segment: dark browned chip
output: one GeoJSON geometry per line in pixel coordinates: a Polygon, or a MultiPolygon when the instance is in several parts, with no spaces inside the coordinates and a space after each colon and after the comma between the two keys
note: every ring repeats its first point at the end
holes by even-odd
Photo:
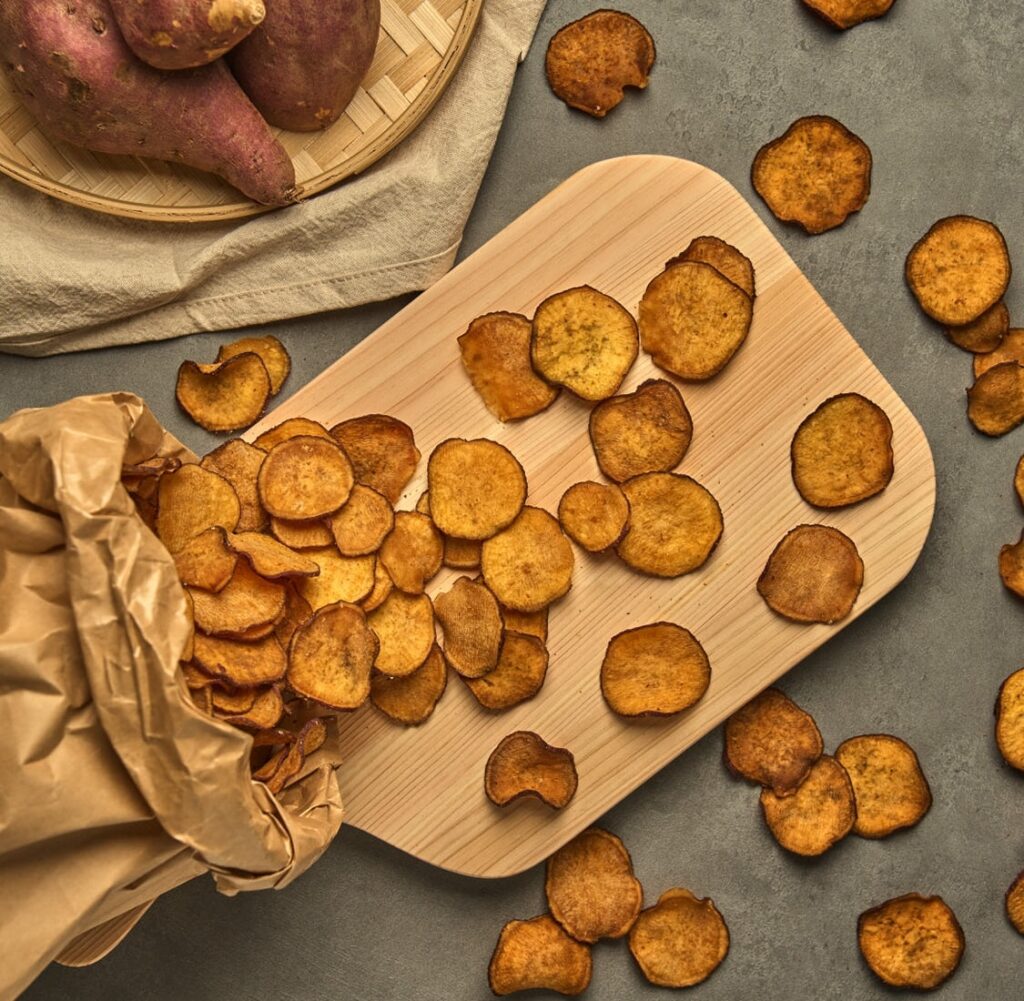
{"type": "Polygon", "coordinates": [[[373,414],[346,420],[332,427],[330,432],[343,447],[353,466],[356,481],[372,488],[387,498],[393,505],[397,504],[419,461],[420,453],[416,446],[412,429],[400,420],[387,415],[373,414]]]}
{"type": "Polygon", "coordinates": [[[578,778],[573,755],[569,750],[549,745],[535,733],[528,731],[516,731],[503,738],[488,758],[485,769],[484,786],[487,797],[497,806],[504,806],[524,796],[536,797],[555,809],[562,809],[573,797],[577,788],[578,778]]]}

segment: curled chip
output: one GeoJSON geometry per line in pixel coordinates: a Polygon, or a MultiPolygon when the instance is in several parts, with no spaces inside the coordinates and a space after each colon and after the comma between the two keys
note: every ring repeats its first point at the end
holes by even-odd
{"type": "Polygon", "coordinates": [[[883,410],[871,401],[855,392],[830,397],[800,424],[791,443],[791,461],[793,481],[802,497],[811,505],[822,508],[836,508],[856,503],[880,493],[890,483],[894,469],[891,422],[883,410]]]}
{"type": "Polygon", "coordinates": [[[493,670],[497,666],[502,637],[502,620],[496,599],[487,586],[461,576],[446,593],[438,595],[434,602],[434,611],[444,634],[444,655],[450,665],[463,677],[478,678],[493,670]]]}
{"type": "Polygon", "coordinates": [[[191,590],[197,628],[210,635],[228,636],[241,633],[254,627],[276,623],[284,615],[285,601],[285,588],[279,584],[265,580],[253,571],[246,561],[238,561],[232,579],[218,592],[191,590]]]}
{"type": "Polygon", "coordinates": [[[711,493],[690,477],[672,473],[649,473],[634,478],[621,485],[630,507],[630,523],[626,534],[617,547],[617,553],[629,567],[644,573],[660,577],[676,577],[698,570],[708,559],[720,540],[724,525],[719,505],[711,493]]]}
{"type": "Polygon", "coordinates": [[[529,319],[517,313],[496,312],[475,318],[458,340],[463,365],[474,387],[488,409],[503,422],[532,416],[544,410],[557,398],[559,390],[538,377],[531,364],[530,351],[532,325],[529,319]]]}
{"type": "Polygon", "coordinates": [[[369,613],[379,607],[393,591],[394,585],[387,571],[378,559],[374,568],[374,581],[372,590],[359,603],[365,612],[369,613]]]}
{"type": "Polygon", "coordinates": [[[871,970],[885,983],[894,987],[921,990],[933,990],[947,980],[956,970],[962,957],[965,945],[963,932],[951,908],[939,897],[911,893],[888,901],[861,914],[858,919],[858,942],[861,953],[871,970]]]}
{"type": "Polygon", "coordinates": [[[335,440],[323,425],[313,420],[302,417],[288,419],[259,435],[252,444],[264,451],[268,452],[279,443],[293,437],[318,437],[330,440],[335,440]]]}
{"type": "Polygon", "coordinates": [[[978,353],[990,353],[998,348],[1009,330],[1009,311],[1001,299],[972,322],[960,327],[946,327],[946,334],[950,341],[963,350],[978,353]]]}
{"type": "Polygon", "coordinates": [[[710,663],[702,646],[688,630],[671,623],[654,623],[618,633],[609,642],[600,672],[601,692],[608,706],[617,714],[627,717],[674,715],[696,704],[708,689],[711,677],[710,663]]]}
{"type": "Polygon", "coordinates": [[[297,629],[291,641],[287,677],[289,687],[299,695],[338,710],[355,709],[369,698],[371,671],[378,652],[378,640],[368,625],[364,612],[356,605],[340,602],[320,608],[309,621],[297,629]]]}
{"type": "Polygon", "coordinates": [[[314,610],[338,602],[358,603],[368,596],[375,585],[375,567],[377,560],[374,555],[359,557],[345,557],[340,555],[334,545],[319,549],[307,550],[307,554],[320,568],[319,575],[297,581],[300,594],[314,610]]]}
{"type": "Polygon", "coordinates": [[[822,525],[801,525],[791,530],[774,549],[757,583],[757,590],[769,607],[778,614],[794,622],[832,624],[845,618],[851,612],[863,584],[864,566],[854,542],[837,529],[822,525]]]}
{"type": "Polygon", "coordinates": [[[814,719],[778,689],[769,687],[727,719],[724,729],[724,761],[730,772],[770,789],[780,798],[793,795],[823,752],[823,740],[814,719]]]}
{"type": "Polygon", "coordinates": [[[629,941],[630,951],[645,977],[652,984],[663,987],[684,988],[702,983],[719,967],[729,951],[730,939],[726,923],[710,898],[699,899],[687,889],[674,888],[664,892],[655,905],[642,911],[630,932],[629,941]]]}
{"type": "Polygon", "coordinates": [[[1007,333],[1000,345],[992,351],[986,354],[975,354],[973,361],[973,373],[976,380],[992,367],[1005,362],[1016,362],[1024,366],[1024,328],[1012,328],[1007,333]]]}
{"type": "Polygon", "coordinates": [[[252,425],[262,414],[271,395],[271,379],[261,358],[256,353],[246,352],[221,362],[203,365],[190,361],[183,362],[178,370],[176,396],[178,403],[195,423],[207,430],[215,432],[235,431],[252,425]]]}
{"type": "Polygon", "coordinates": [[[549,42],[545,64],[547,80],[554,94],[569,106],[601,119],[622,101],[625,87],[647,88],[649,74],[657,56],[654,40],[643,24],[628,14],[613,10],[598,10],[559,29],[549,42]]]}
{"type": "Polygon", "coordinates": [[[394,526],[395,514],[390,502],[381,494],[371,488],[357,483],[353,487],[348,499],[342,507],[330,517],[329,524],[336,546],[341,554],[347,556],[361,556],[376,552],[394,526]]]}
{"type": "Polygon", "coordinates": [[[242,532],[261,530],[267,526],[268,517],[260,502],[256,484],[259,469],[265,457],[264,451],[240,439],[231,439],[201,459],[201,467],[221,476],[229,482],[234,489],[241,508],[236,530],[242,532]]]}
{"type": "Polygon", "coordinates": [[[444,537],[444,547],[443,562],[445,566],[455,569],[466,570],[479,568],[482,554],[482,543],[478,540],[470,540],[444,537]]]}
{"type": "Polygon", "coordinates": [[[255,572],[265,579],[276,579],[295,576],[310,577],[319,575],[320,567],[313,559],[291,549],[268,535],[254,532],[226,534],[226,546],[234,553],[245,558],[255,572]]]}
{"type": "Polygon", "coordinates": [[[835,758],[846,770],[853,786],[856,803],[856,817],[854,833],[866,838],[882,838],[898,830],[916,825],[930,809],[933,797],[914,750],[903,741],[891,735],[865,735],[847,739],[836,749],[835,758]]]}
{"type": "Polygon", "coordinates": [[[720,238],[712,236],[702,236],[694,239],[683,252],[666,263],[666,268],[688,261],[693,261],[708,264],[733,283],[742,289],[752,300],[755,296],[755,274],[751,261],[735,247],[720,238]]]}
{"type": "Polygon", "coordinates": [[[501,611],[505,632],[516,633],[535,637],[546,643],[548,628],[548,610],[547,606],[535,612],[523,612],[512,609],[501,605],[501,611]]]}
{"type": "Polygon", "coordinates": [[[1007,891],[1005,897],[1005,906],[1008,919],[1017,932],[1024,936],[1024,870],[1016,878],[1007,891]]]}
{"type": "Polygon", "coordinates": [[[165,546],[172,554],[181,550],[190,539],[214,526],[219,526],[228,531],[235,531],[241,510],[238,498],[230,483],[222,477],[195,464],[186,464],[177,470],[164,475],[159,479],[158,510],[156,521],[156,533],[165,546]]]}
{"type": "Polygon", "coordinates": [[[256,641],[240,641],[206,636],[197,632],[195,639],[194,661],[205,673],[236,687],[252,687],[265,685],[281,680],[285,675],[288,665],[288,658],[275,636],[256,641]]]}
{"type": "Polygon", "coordinates": [[[435,645],[422,665],[411,674],[404,677],[391,677],[375,672],[371,680],[371,700],[378,709],[390,718],[405,725],[419,725],[431,716],[446,687],[447,679],[447,666],[440,650],[435,645]]]}
{"type": "Polygon", "coordinates": [[[819,234],[839,226],[853,213],[863,208],[870,194],[872,156],[869,147],[856,135],[835,119],[827,116],[809,116],[796,120],[782,136],[768,143],[758,151],[752,166],[752,184],[774,215],[783,222],[795,222],[811,234],[819,234]]]}
{"type": "Polygon", "coordinates": [[[975,428],[984,434],[994,437],[1008,433],[1024,421],[1024,365],[1012,361],[994,365],[978,377],[968,392],[968,417],[975,428]]]}
{"type": "Polygon", "coordinates": [[[852,783],[844,768],[832,756],[822,755],[814,764],[805,779],[792,795],[780,797],[769,789],[761,789],[760,802],[765,822],[778,843],[788,851],[805,856],[816,856],[825,852],[849,833],[856,821],[856,803],[852,783]]]}
{"type": "Polygon", "coordinates": [[[535,636],[505,631],[496,667],[477,679],[465,678],[465,683],[480,705],[489,710],[502,710],[507,709],[531,698],[538,693],[544,682],[548,664],[548,653],[543,641],[535,636]]]}
{"type": "Polygon", "coordinates": [[[419,497],[415,506],[415,510],[419,513],[430,516],[431,514],[429,495],[429,491],[424,491],[419,497]]]}
{"type": "Polygon", "coordinates": [[[283,344],[274,336],[269,335],[261,337],[246,337],[221,346],[216,359],[218,363],[245,353],[255,353],[262,360],[270,378],[270,392],[272,396],[278,393],[291,371],[291,359],[283,344]]]}
{"type": "Polygon", "coordinates": [[[435,626],[433,608],[427,595],[412,595],[394,589],[368,617],[370,627],[379,639],[380,646],[374,667],[384,674],[396,677],[408,676],[424,663],[435,643],[435,626]]]}
{"type": "Polygon", "coordinates": [[[426,583],[434,577],[441,568],[444,549],[443,541],[430,517],[415,512],[401,511],[395,515],[394,526],[381,546],[378,556],[396,587],[408,593],[417,594],[423,593],[426,583]]]}
{"type": "Polygon", "coordinates": [[[637,357],[638,349],[637,325],[630,313],[614,299],[588,286],[584,286],[553,294],[537,307],[533,320],[531,355],[534,368],[546,381],[564,386],[580,398],[591,401],[602,400],[614,395],[637,357]]]}
{"type": "Polygon", "coordinates": [[[999,555],[999,564],[1000,576],[1004,586],[1019,597],[1024,598],[1024,533],[1016,544],[1002,546],[999,555]]]}
{"type": "Polygon", "coordinates": [[[573,756],[569,750],[551,746],[535,733],[528,731],[516,731],[503,738],[487,759],[484,782],[486,795],[496,806],[504,806],[519,798],[527,796],[538,798],[551,807],[558,809],[565,807],[574,796],[579,782],[573,756]]]}
{"type": "Polygon", "coordinates": [[[501,996],[534,989],[553,991],[566,996],[575,996],[584,992],[590,984],[592,969],[591,951],[589,947],[574,940],[548,914],[526,920],[512,920],[503,927],[488,967],[489,986],[495,995],[501,996]]]}
{"type": "Polygon", "coordinates": [[[619,483],[644,473],[672,471],[682,460],[692,440],[693,426],[690,415],[678,390],[667,379],[647,380],[634,393],[613,397],[598,404],[590,413],[589,433],[599,467],[608,478],[619,483]]]}
{"type": "Polygon", "coordinates": [[[1024,771],[1024,669],[1020,669],[1005,679],[1000,688],[996,705],[996,719],[995,734],[997,746],[1004,760],[1012,767],[1020,771],[1024,771]]]}
{"type": "Polygon", "coordinates": [[[342,422],[332,427],[330,432],[341,445],[351,461],[357,482],[374,489],[387,498],[392,505],[397,503],[414,472],[420,457],[411,428],[400,420],[386,415],[367,415],[342,422]]]}
{"type": "Polygon", "coordinates": [[[953,216],[938,220],[908,253],[905,268],[905,278],[923,311],[934,320],[946,326],[962,326],[974,321],[1001,300],[1008,287],[1011,273],[1010,260],[1004,237],[992,223],[967,216],[953,216]]]}
{"type": "Polygon", "coordinates": [[[298,520],[318,518],[333,513],[347,501],[353,485],[353,467],[344,451],[335,443],[318,437],[298,436],[279,443],[268,452],[258,475],[257,484],[262,506],[275,518],[298,520]]]}
{"type": "Polygon", "coordinates": [[[483,544],[481,560],[482,574],[487,585],[502,605],[523,612],[539,611],[567,593],[571,585],[574,562],[572,546],[562,531],[557,520],[544,510],[532,507],[524,507],[514,523],[483,544]]]}
{"type": "Polygon", "coordinates": [[[489,439],[449,439],[438,445],[431,454],[428,465],[429,513],[438,529],[447,536],[475,540],[488,539],[512,523],[523,508],[527,493],[527,480],[521,465],[507,448],[489,439]]]}
{"type": "Polygon", "coordinates": [[[215,714],[225,721],[233,725],[256,731],[263,731],[276,726],[284,712],[284,703],[279,686],[271,685],[251,690],[255,696],[250,706],[244,710],[233,712],[224,711],[217,705],[217,695],[214,691],[213,700],[215,714]]]}
{"type": "Polygon", "coordinates": [[[290,548],[297,550],[320,549],[331,545],[333,538],[329,524],[323,519],[292,520],[272,518],[270,522],[270,529],[275,538],[290,548]]]}
{"type": "Polygon", "coordinates": [[[293,585],[289,584],[285,589],[285,615],[274,625],[274,632],[283,647],[287,649],[295,631],[312,617],[313,609],[293,585]]]}
{"type": "Polygon", "coordinates": [[[314,718],[305,724],[291,743],[275,754],[259,769],[253,773],[253,779],[265,782],[269,791],[275,795],[280,793],[290,781],[300,773],[307,758],[322,746],[326,738],[326,725],[322,719],[314,718]]]}
{"type": "Polygon", "coordinates": [[[623,493],[618,486],[589,481],[573,484],[563,495],[558,506],[558,518],[564,532],[582,547],[591,552],[601,552],[615,546],[622,538],[629,524],[629,505],[623,493]]]}
{"type": "Polygon", "coordinates": [[[214,526],[194,537],[173,555],[178,576],[183,585],[209,591],[219,591],[227,585],[235,571],[237,556],[226,546],[224,529],[214,526]]]}
{"type": "Polygon", "coordinates": [[[545,892],[551,914],[574,939],[591,944],[601,939],[621,938],[629,932],[641,910],[643,902],[643,890],[633,871],[632,860],[622,841],[617,836],[599,828],[592,828],[582,832],[554,853],[548,860],[546,869],[545,892]]]}
{"type": "Polygon", "coordinates": [[[896,0],[803,0],[805,5],[833,27],[844,30],[851,28],[866,21],[883,17],[890,9],[896,0]]]}

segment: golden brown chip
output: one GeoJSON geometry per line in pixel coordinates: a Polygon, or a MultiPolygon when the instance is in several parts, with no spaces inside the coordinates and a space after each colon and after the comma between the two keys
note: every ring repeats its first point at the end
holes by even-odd
{"type": "Polygon", "coordinates": [[[676,577],[695,571],[705,564],[718,544],[724,525],[720,507],[712,494],[690,477],[672,473],[649,473],[634,478],[621,485],[631,510],[628,531],[616,549],[618,554],[630,568],[658,577],[676,577]]]}
{"type": "Polygon", "coordinates": [[[381,605],[391,593],[394,588],[393,580],[378,559],[374,569],[374,582],[372,590],[359,603],[366,613],[370,613],[381,605]]]}
{"type": "Polygon", "coordinates": [[[558,519],[564,532],[579,545],[590,552],[601,552],[613,547],[621,540],[627,529],[629,521],[629,505],[622,491],[615,485],[586,481],[572,485],[563,495],[558,506],[558,519]]]}
{"type": "Polygon", "coordinates": [[[1014,488],[1020,503],[1024,506],[1024,456],[1023,454],[1016,467],[1014,481],[1014,488]]]}
{"type": "Polygon", "coordinates": [[[262,450],[268,452],[279,443],[293,437],[318,437],[333,441],[334,439],[324,426],[318,422],[304,417],[294,417],[286,420],[262,433],[254,440],[253,444],[262,450]]]}
{"type": "Polygon", "coordinates": [[[211,365],[203,365],[190,361],[183,362],[178,370],[176,396],[178,403],[195,423],[207,430],[215,432],[235,431],[252,425],[262,414],[271,395],[271,379],[263,362],[257,354],[248,352],[211,365]]]}
{"type": "Polygon", "coordinates": [[[769,607],[778,614],[794,622],[831,624],[841,620],[850,614],[863,584],[864,566],[854,542],[837,529],[822,525],[801,525],[791,530],[774,549],[757,583],[757,590],[769,607]]]}
{"type": "Polygon", "coordinates": [[[687,889],[674,888],[663,892],[656,905],[642,911],[630,932],[629,949],[646,979],[657,986],[672,988],[690,987],[705,981],[722,963],[729,951],[730,939],[726,923],[710,898],[699,899],[687,889]]]}
{"type": "Polygon", "coordinates": [[[195,464],[186,464],[176,471],[166,474],[159,479],[159,494],[156,533],[165,546],[172,554],[178,552],[194,537],[214,526],[219,526],[228,531],[235,531],[241,510],[237,495],[231,485],[226,479],[195,464]]]}
{"type": "Polygon", "coordinates": [[[314,436],[298,436],[286,440],[273,447],[267,455],[260,469],[257,484],[262,506],[275,518],[298,520],[319,518],[333,513],[347,501],[353,485],[353,469],[346,454],[336,443],[314,436]]]}
{"type": "Polygon", "coordinates": [[[237,687],[255,687],[278,681],[284,677],[288,664],[287,655],[274,635],[255,642],[247,642],[206,636],[198,633],[195,642],[195,661],[204,672],[237,687]]]}
{"type": "Polygon", "coordinates": [[[244,712],[252,707],[256,699],[258,690],[254,688],[238,689],[226,689],[216,685],[212,693],[212,698],[214,710],[226,715],[230,715],[244,712]]]}
{"type": "Polygon", "coordinates": [[[531,321],[520,314],[497,312],[475,318],[458,340],[463,365],[474,387],[487,408],[502,422],[533,416],[544,410],[557,398],[559,390],[538,377],[531,364],[530,349],[532,329],[531,321]]]}
{"type": "Polygon", "coordinates": [[[1011,361],[1024,365],[1024,328],[1012,328],[1007,333],[998,347],[989,353],[983,354],[975,354],[973,361],[973,374],[976,379],[996,365],[1011,361]]]}
{"type": "Polygon", "coordinates": [[[310,756],[322,747],[327,737],[328,717],[316,717],[304,723],[296,738],[296,742],[302,747],[305,755],[310,756]]]}
{"type": "Polygon", "coordinates": [[[947,980],[958,968],[965,946],[964,934],[952,910],[940,897],[911,893],[888,901],[861,914],[858,919],[858,942],[861,953],[871,970],[885,983],[894,987],[921,990],[932,990],[947,980]]]}
{"type": "Polygon", "coordinates": [[[517,633],[538,638],[543,644],[547,639],[549,610],[547,606],[535,612],[523,612],[501,605],[501,613],[506,632],[517,633]]]}
{"type": "MultiPolygon", "coordinates": [[[[256,690],[256,697],[252,705],[243,712],[227,714],[218,711],[217,715],[226,722],[236,726],[255,731],[263,731],[276,726],[284,712],[284,704],[279,685],[271,685],[256,690]]],[[[216,709],[216,696],[214,696],[214,704],[216,709]]]]}
{"type": "Polygon", "coordinates": [[[279,747],[282,745],[289,745],[295,742],[295,735],[287,730],[279,728],[270,728],[254,734],[252,742],[253,747],[279,747]]]}
{"type": "Polygon", "coordinates": [[[278,620],[252,626],[240,631],[234,632],[226,632],[222,634],[225,638],[246,641],[258,640],[277,632],[277,628],[280,621],[283,621],[283,614],[278,620]]]}
{"type": "Polygon", "coordinates": [[[215,676],[208,674],[200,668],[197,664],[189,662],[182,662],[180,665],[184,679],[188,688],[193,689],[206,687],[218,684],[218,680],[215,676]]]}
{"type": "Polygon", "coordinates": [[[503,606],[523,612],[538,612],[567,593],[571,585],[574,562],[572,546],[561,530],[558,521],[547,512],[535,507],[524,507],[514,523],[483,544],[481,563],[482,574],[487,585],[503,606]]]}
{"type": "Polygon", "coordinates": [[[281,620],[275,624],[274,629],[276,636],[286,650],[296,629],[312,617],[313,610],[309,603],[299,592],[294,585],[288,584],[285,589],[285,613],[281,620]]]}
{"type": "Polygon", "coordinates": [[[226,546],[224,529],[214,526],[194,537],[173,555],[178,576],[183,585],[209,591],[219,591],[228,584],[235,570],[238,557],[226,546]]]}
{"type": "Polygon", "coordinates": [[[666,268],[688,261],[693,261],[708,264],[741,289],[752,299],[755,297],[755,274],[751,261],[734,246],[717,237],[711,236],[702,236],[694,239],[683,252],[666,263],[666,268]]]}
{"type": "Polygon", "coordinates": [[[276,795],[281,793],[290,780],[294,778],[301,771],[304,761],[304,754],[300,744],[296,742],[276,754],[252,777],[256,780],[264,781],[269,791],[276,795]]]}
{"type": "Polygon", "coordinates": [[[994,437],[1008,433],[1024,421],[1024,365],[1012,361],[994,365],[978,377],[968,392],[968,417],[975,428],[984,434],[994,437]]]}
{"type": "Polygon", "coordinates": [[[228,441],[204,457],[200,464],[202,468],[218,474],[228,481],[234,489],[240,504],[240,515],[236,531],[257,531],[267,527],[268,517],[260,502],[256,485],[259,469],[266,456],[264,451],[238,438],[228,441]]]}
{"type": "Polygon", "coordinates": [[[549,990],[568,996],[576,996],[584,992],[590,984],[592,969],[591,949],[572,939],[548,914],[526,920],[512,920],[503,927],[488,967],[488,984],[495,995],[502,996],[532,989],[549,990]]]}
{"type": "Polygon", "coordinates": [[[621,632],[610,640],[601,666],[600,677],[602,695],[613,712],[626,717],[674,715],[694,705],[702,698],[710,684],[711,666],[704,649],[689,631],[675,624],[662,622],[638,627],[621,632]]]}
{"type": "Polygon", "coordinates": [[[628,14],[612,10],[598,10],[559,29],[549,41],[545,63],[547,80],[554,94],[571,107],[601,119],[622,101],[625,87],[645,88],[656,57],[655,41],[642,23],[628,14]]]}
{"type": "Polygon", "coordinates": [[[870,194],[872,156],[869,147],[856,135],[835,119],[827,116],[809,116],[796,120],[782,136],[771,141],[758,151],[752,166],[752,184],[774,215],[783,222],[795,222],[811,234],[819,234],[841,225],[853,213],[863,208],[870,194]]]}
{"type": "Polygon", "coordinates": [[[1011,273],[1010,260],[1004,237],[993,223],[967,216],[953,216],[939,220],[912,248],[906,260],[905,277],[922,310],[933,319],[946,326],[962,326],[974,321],[1001,300],[1008,287],[1011,273]]]}
{"type": "Polygon", "coordinates": [[[378,556],[396,587],[408,593],[415,594],[423,593],[426,583],[434,577],[441,568],[444,549],[443,539],[429,517],[416,512],[400,511],[395,515],[394,526],[381,546],[378,556]]]}
{"type": "Polygon", "coordinates": [[[333,538],[328,522],[322,519],[292,520],[272,518],[270,522],[270,529],[275,538],[291,549],[298,550],[320,549],[332,545],[333,538]]]}
{"type": "Polygon", "coordinates": [[[521,797],[528,796],[537,798],[555,809],[562,809],[573,797],[579,783],[573,755],[568,749],[551,746],[532,731],[516,731],[503,738],[491,754],[486,764],[484,782],[486,795],[496,806],[504,806],[521,797]]]}
{"type": "Polygon", "coordinates": [[[394,526],[395,514],[390,502],[381,494],[371,488],[357,483],[353,487],[348,499],[343,506],[327,520],[338,550],[344,556],[360,556],[375,553],[381,546],[385,538],[394,526]]]}
{"type": "Polygon", "coordinates": [[[391,677],[375,672],[371,680],[371,701],[382,712],[395,721],[409,726],[421,724],[431,716],[437,703],[443,694],[447,683],[447,666],[440,649],[435,646],[422,665],[411,674],[404,677],[391,677]]]}
{"type": "Polygon", "coordinates": [[[267,579],[276,579],[295,576],[306,577],[317,576],[320,572],[319,565],[311,558],[291,549],[270,536],[254,532],[228,533],[226,537],[227,547],[236,554],[245,558],[256,573],[267,579]]]}
{"type": "Polygon", "coordinates": [[[592,401],[607,399],[616,393],[638,354],[638,327],[630,313],[614,299],[588,286],[582,286],[549,296],[537,307],[533,321],[531,357],[534,368],[547,381],[565,387],[582,399],[592,401]]]}
{"type": "Polygon", "coordinates": [[[536,636],[505,631],[497,663],[493,670],[478,678],[465,678],[465,683],[480,705],[491,710],[507,709],[531,698],[539,691],[544,682],[548,664],[548,653],[543,641],[536,636]]]}
{"type": "Polygon", "coordinates": [[[419,513],[429,516],[431,515],[429,496],[429,491],[424,491],[419,497],[415,506],[415,510],[419,513]]]}
{"type": "Polygon", "coordinates": [[[502,639],[502,620],[496,599],[487,587],[466,577],[459,577],[447,592],[438,595],[434,602],[434,611],[443,633],[445,659],[461,676],[468,678],[478,678],[496,668],[502,639]]]}
{"type": "Polygon", "coordinates": [[[412,430],[400,420],[386,415],[367,415],[339,423],[331,428],[331,433],[344,449],[352,464],[357,482],[374,489],[387,498],[392,505],[397,503],[414,472],[420,457],[420,452],[416,447],[412,430]]]}
{"type": "Polygon", "coordinates": [[[425,595],[411,595],[396,589],[368,616],[369,625],[379,639],[380,648],[374,665],[381,673],[396,677],[407,677],[423,664],[435,644],[435,630],[434,613],[430,599],[425,595]]]}
{"type": "Polygon", "coordinates": [[[356,709],[370,696],[370,673],[379,648],[378,640],[368,625],[365,614],[358,606],[343,602],[338,602],[319,609],[309,621],[297,629],[291,641],[287,677],[289,687],[299,695],[338,710],[356,709]]]}
{"type": "Polygon", "coordinates": [[[1012,767],[1020,771],[1024,771],[1024,669],[1020,669],[1005,679],[1000,688],[995,711],[996,719],[995,734],[997,746],[1004,760],[1012,767]]]}
{"type": "Polygon", "coordinates": [[[601,939],[621,938],[629,932],[641,911],[643,900],[642,886],[634,875],[632,860],[620,838],[600,828],[592,828],[582,832],[548,858],[544,891],[552,917],[576,940],[591,944],[601,939]]]}
{"type": "Polygon", "coordinates": [[[1024,871],[1022,871],[1007,890],[1005,897],[1005,907],[1008,919],[1017,932],[1024,936],[1024,871]]]}
{"type": "Polygon", "coordinates": [[[997,349],[1003,340],[1009,329],[1009,312],[1004,302],[1000,301],[983,313],[972,322],[960,327],[946,327],[946,334],[950,341],[963,350],[976,353],[989,353],[997,349]]]}
{"type": "Polygon", "coordinates": [[[466,570],[479,568],[482,554],[482,543],[478,540],[471,540],[445,537],[443,561],[445,566],[455,569],[466,570]]]}
{"type": "Polygon", "coordinates": [[[374,555],[359,557],[342,557],[333,544],[319,549],[306,550],[306,554],[321,568],[319,575],[295,582],[300,594],[314,610],[337,602],[360,603],[374,588],[376,559],[374,555]]]}
{"type": "Polygon", "coordinates": [[[768,788],[761,790],[760,801],[765,823],[779,844],[788,851],[805,856],[816,856],[822,854],[848,834],[856,821],[856,803],[852,783],[844,768],[832,756],[822,755],[813,765],[803,782],[792,795],[781,797],[768,788]]]}
{"type": "Polygon", "coordinates": [[[259,356],[266,368],[270,379],[270,391],[272,396],[278,393],[291,371],[291,359],[283,344],[273,335],[258,337],[245,337],[220,347],[216,361],[221,362],[244,353],[253,353],[259,356]]]}
{"type": "Polygon", "coordinates": [[[866,21],[883,17],[890,9],[896,0],[803,0],[805,5],[833,27],[843,30],[851,28],[866,21]]]}
{"type": "Polygon", "coordinates": [[[284,614],[285,589],[279,584],[265,580],[253,571],[246,561],[239,560],[230,582],[218,592],[191,591],[194,606],[196,627],[208,634],[221,636],[241,633],[253,627],[277,622],[284,614]]]}

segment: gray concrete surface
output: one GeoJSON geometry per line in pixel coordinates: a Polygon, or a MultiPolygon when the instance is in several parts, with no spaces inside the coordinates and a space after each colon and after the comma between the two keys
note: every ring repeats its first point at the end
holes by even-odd
{"type": "MultiPolygon", "coordinates": [[[[603,123],[570,112],[548,93],[543,78],[543,48],[555,27],[597,5],[579,0],[552,0],[530,57],[520,72],[498,148],[466,235],[464,254],[475,249],[573,171],[599,158],[633,152],[660,152],[696,159],[721,172],[745,193],[919,418],[931,439],[938,470],[938,506],[931,536],[916,569],[899,589],[785,678],[785,688],[817,717],[829,749],[849,735],[880,730],[903,736],[917,749],[934,793],[934,808],[918,828],[877,843],[851,837],[821,859],[806,862],[781,852],[760,824],[756,790],[730,780],[720,762],[720,733],[713,733],[612,810],[603,822],[626,839],[650,899],[672,884],[713,896],[730,924],[733,948],[721,969],[693,995],[711,1001],[753,997],[783,1001],[850,1001],[891,996],[860,962],[855,941],[855,916],[869,905],[910,890],[942,894],[953,905],[967,935],[966,957],[941,997],[998,1001],[1024,996],[1024,943],[1002,916],[1003,891],[1024,863],[1024,780],[1001,764],[991,737],[993,700],[1000,680],[1024,661],[1021,609],[1002,589],[994,567],[999,544],[1016,539],[1024,519],[1009,485],[1024,431],[991,441],[972,432],[963,410],[970,365],[917,311],[900,278],[905,251],[936,217],[966,211],[997,220],[1024,268],[1024,133],[1021,126],[1023,8],[1014,0],[898,0],[889,18],[840,36],[823,27],[792,0],[631,0],[626,6],[646,21],[658,41],[659,59],[647,93],[634,94],[603,123]],[[837,231],[812,239],[777,223],[751,193],[747,171],[756,148],[805,113],[832,113],[861,135],[875,151],[874,191],[866,210],[837,231]]],[[[474,881],[427,867],[354,830],[345,830],[315,869],[287,891],[222,898],[200,880],[161,899],[126,942],[106,960],[88,970],[49,969],[25,995],[32,999],[340,999],[344,1001],[444,1001],[485,998],[487,961],[502,922],[543,908],[541,869],[499,882],[474,881]]],[[[172,402],[172,374],[183,357],[211,357],[227,334],[42,361],[0,359],[0,414],[86,392],[125,388],[142,394],[169,428],[200,451],[214,442],[183,419],[172,402]]],[[[398,301],[275,326],[296,362],[289,388],[299,387],[404,304],[398,301]]],[[[653,997],[621,942],[597,946],[590,998],[600,1001],[653,997]]],[[[1016,282],[1008,297],[1012,315],[1024,318],[1024,302],[1016,282]]]]}

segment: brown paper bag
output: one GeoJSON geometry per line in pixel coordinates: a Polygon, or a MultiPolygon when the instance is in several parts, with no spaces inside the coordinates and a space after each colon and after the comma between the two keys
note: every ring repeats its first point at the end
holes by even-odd
{"type": "Polygon", "coordinates": [[[158,454],[193,458],[133,395],[117,394],[79,398],[51,408],[21,411],[0,424],[0,998],[18,994],[54,956],[80,965],[115,945],[157,895],[208,870],[223,893],[286,886],[318,858],[340,827],[342,811],[335,771],[340,761],[335,733],[309,761],[298,779],[277,798],[249,778],[249,735],[202,714],[192,704],[177,668],[189,627],[172,559],[139,518],[120,480],[121,466],[158,454]]]}

